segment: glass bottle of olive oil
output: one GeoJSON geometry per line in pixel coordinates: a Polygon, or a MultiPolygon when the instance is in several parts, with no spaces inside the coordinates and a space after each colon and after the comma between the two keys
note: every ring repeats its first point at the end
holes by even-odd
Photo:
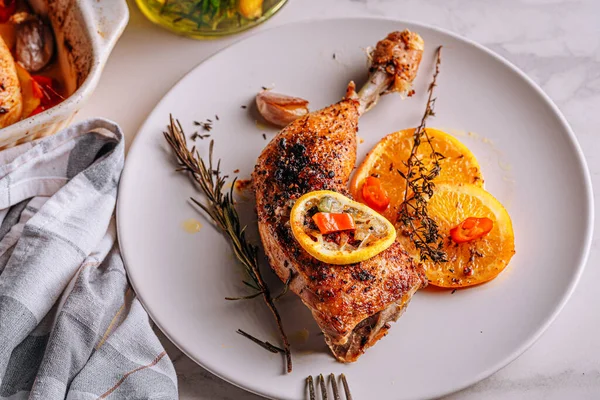
{"type": "Polygon", "coordinates": [[[207,38],[236,33],[248,29],[261,23],[274,14],[285,4],[287,0],[136,0],[140,9],[151,21],[176,33],[196,38],[207,38]]]}

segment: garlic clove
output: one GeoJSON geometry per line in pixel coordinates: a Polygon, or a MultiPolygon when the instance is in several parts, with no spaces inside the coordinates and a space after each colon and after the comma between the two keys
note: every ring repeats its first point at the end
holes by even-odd
{"type": "Polygon", "coordinates": [[[308,107],[309,102],[303,99],[272,92],[268,90],[264,90],[257,94],[256,99],[257,108],[262,117],[269,122],[277,126],[282,127],[305,115],[309,112],[308,107]]]}

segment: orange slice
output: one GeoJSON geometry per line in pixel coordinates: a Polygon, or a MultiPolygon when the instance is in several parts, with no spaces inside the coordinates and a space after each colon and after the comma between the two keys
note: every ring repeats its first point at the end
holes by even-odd
{"type": "MultiPolygon", "coordinates": [[[[397,170],[406,173],[407,168],[404,164],[409,157],[412,148],[414,129],[407,129],[390,134],[382,139],[369,153],[352,178],[350,185],[350,190],[354,199],[364,203],[361,191],[363,185],[367,177],[372,176],[378,177],[383,187],[390,199],[390,204],[387,210],[381,213],[393,223],[396,222],[398,209],[404,197],[405,181],[397,170]]],[[[462,183],[472,183],[482,187],[483,181],[480,167],[475,157],[467,147],[454,137],[439,130],[428,128],[426,130],[437,152],[443,154],[445,158],[440,160],[441,172],[434,182],[443,181],[462,183]]],[[[419,147],[418,155],[422,158],[426,166],[431,166],[430,156],[432,150],[427,143],[423,142],[419,147]]]]}
{"type": "Polygon", "coordinates": [[[301,246],[310,254],[317,259],[323,262],[340,265],[357,263],[370,258],[383,251],[393,244],[396,238],[396,230],[390,222],[375,211],[336,192],[324,190],[310,192],[297,200],[292,208],[290,219],[292,233],[301,246]],[[351,231],[322,234],[312,222],[312,216],[318,212],[348,213],[352,216],[356,229],[351,231]]]}
{"type": "MultiPolygon", "coordinates": [[[[438,231],[444,243],[443,249],[448,257],[448,262],[433,263],[429,260],[423,261],[427,277],[432,285],[449,288],[466,287],[486,282],[496,277],[508,264],[515,252],[513,227],[509,215],[500,202],[482,188],[473,184],[438,183],[434,194],[428,204],[428,213],[438,225],[438,231]],[[460,244],[453,241],[449,231],[470,217],[487,218],[493,220],[493,226],[490,232],[480,238],[460,244]]],[[[410,239],[406,236],[400,235],[398,239],[410,253],[419,259],[418,252],[410,239]]]]}

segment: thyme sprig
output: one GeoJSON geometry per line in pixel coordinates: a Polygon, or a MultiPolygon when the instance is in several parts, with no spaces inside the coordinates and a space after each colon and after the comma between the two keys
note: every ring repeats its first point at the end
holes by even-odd
{"type": "Polygon", "coordinates": [[[258,253],[258,248],[247,240],[245,232],[247,226],[242,226],[234,202],[233,194],[236,178],[233,179],[232,185],[228,192],[225,188],[228,176],[221,174],[220,159],[214,167],[213,160],[213,154],[214,140],[210,142],[209,150],[208,165],[199,154],[195,147],[188,149],[185,135],[180,123],[170,115],[170,123],[164,135],[175,155],[179,166],[176,170],[189,173],[190,177],[199,187],[205,196],[206,204],[193,198],[191,199],[222,231],[230,240],[235,256],[241,263],[250,279],[242,282],[256,292],[251,295],[237,298],[227,298],[233,300],[250,299],[262,295],[263,299],[275,318],[282,341],[284,345],[283,351],[285,355],[287,372],[292,372],[292,362],[289,342],[283,327],[281,318],[269,289],[263,279],[259,268],[258,253]]]}
{"type": "Polygon", "coordinates": [[[419,126],[415,130],[413,136],[413,144],[409,158],[404,164],[407,169],[406,174],[399,170],[397,172],[407,181],[402,202],[398,212],[399,220],[403,226],[403,230],[409,237],[419,251],[421,260],[429,259],[434,262],[447,262],[447,255],[443,250],[443,240],[439,235],[437,223],[429,215],[427,207],[429,199],[433,196],[435,185],[433,181],[441,172],[440,160],[445,157],[440,153],[436,151],[426,130],[426,120],[435,115],[434,109],[436,99],[433,94],[440,68],[442,46],[437,48],[435,69],[432,81],[428,88],[428,98],[425,111],[419,126]],[[431,165],[427,166],[418,155],[418,150],[423,143],[429,146],[431,165]]]}

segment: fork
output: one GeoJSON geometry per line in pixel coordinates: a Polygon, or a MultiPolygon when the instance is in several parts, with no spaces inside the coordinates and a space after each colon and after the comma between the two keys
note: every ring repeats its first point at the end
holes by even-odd
{"type": "MultiPolygon", "coordinates": [[[[321,400],[328,400],[328,393],[323,374],[320,374],[317,378],[317,384],[321,389],[321,400]]],[[[332,387],[333,393],[333,400],[341,400],[340,393],[336,381],[335,375],[332,372],[329,376],[329,381],[332,387]]],[[[308,400],[316,400],[315,387],[312,374],[306,379],[309,391],[310,399],[308,400]]],[[[342,373],[340,376],[344,390],[345,395],[347,400],[352,400],[352,395],[351,395],[346,376],[342,373]]]]}

